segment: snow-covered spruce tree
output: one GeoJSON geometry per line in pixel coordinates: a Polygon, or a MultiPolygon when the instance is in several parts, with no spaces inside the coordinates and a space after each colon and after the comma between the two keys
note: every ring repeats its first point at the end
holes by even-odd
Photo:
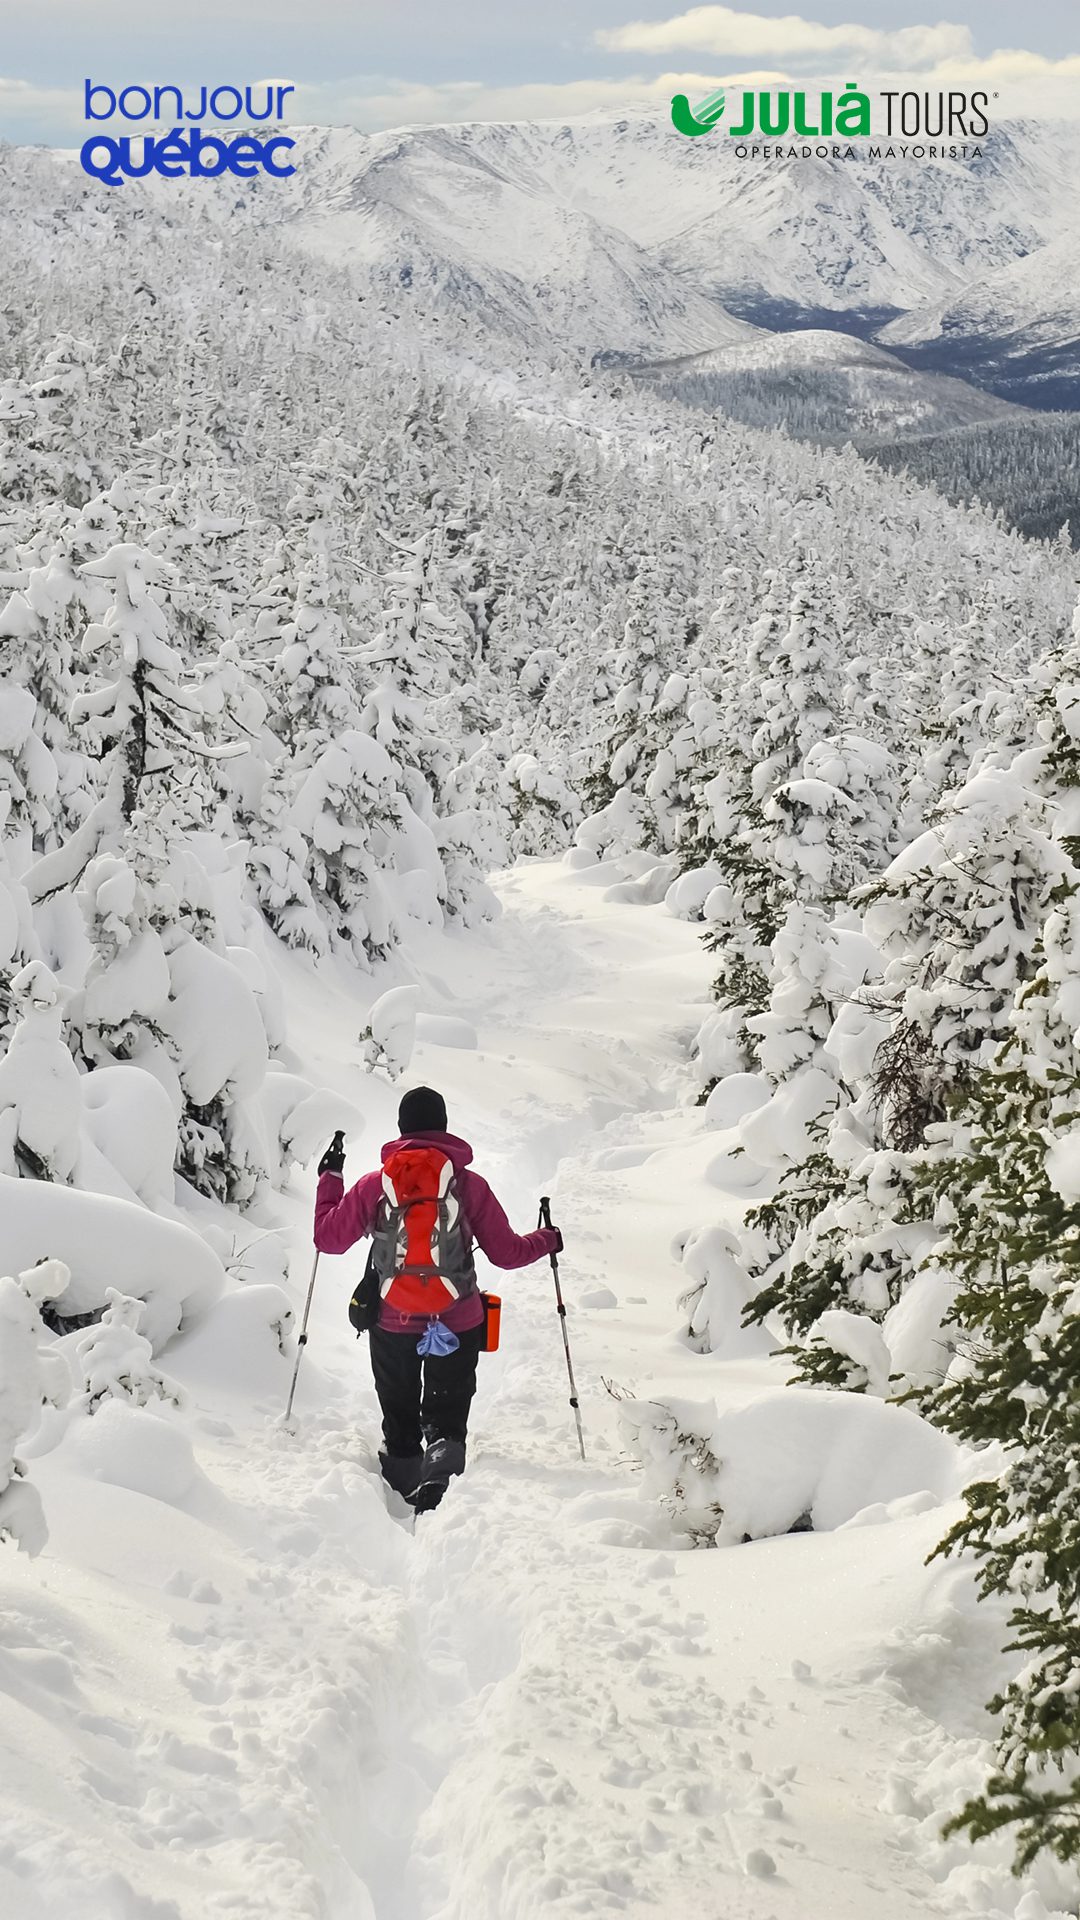
{"type": "Polygon", "coordinates": [[[805,1379],[865,1388],[872,1335],[854,1323],[852,1315],[884,1321],[884,1363],[891,1369],[893,1393],[912,1393],[930,1406],[962,1334],[949,1315],[953,1283],[928,1256],[938,1235],[937,1208],[947,1211],[953,1155],[966,1152],[964,1105],[969,1090],[1009,1031],[1015,997],[1038,963],[1040,926],[1056,889],[1069,882],[1080,813],[1080,664],[1074,639],[1042,662],[1026,701],[1027,749],[1008,767],[992,766],[942,802],[932,825],[867,894],[866,929],[888,961],[883,983],[841,1017],[830,1050],[851,1057],[856,1099],[840,1110],[829,1134],[828,1159],[838,1179],[834,1194],[814,1218],[806,1205],[794,1240],[754,1307],[778,1309],[797,1338],[796,1370],[805,1379]]]}
{"type": "Polygon", "coordinates": [[[490,915],[492,903],[481,876],[507,855],[499,818],[503,805],[503,781],[489,746],[497,700],[470,602],[468,565],[445,527],[440,525],[399,550],[398,563],[385,574],[383,607],[373,638],[356,652],[365,687],[360,725],[393,759],[403,795],[403,817],[430,830],[443,869],[437,879],[439,899],[447,914],[470,923],[490,915]]]}
{"type": "Polygon", "coordinates": [[[500,770],[487,746],[483,744],[446,774],[441,795],[443,812],[435,833],[444,876],[446,912],[466,926],[474,926],[495,918],[500,910],[496,896],[483,877],[506,864],[510,853],[505,835],[506,812],[501,804],[505,789],[500,770]]]}
{"type": "MultiPolygon", "coordinates": [[[[956,1339],[941,1328],[947,1305],[938,1284],[918,1271],[933,1238],[933,1203],[919,1171],[925,1161],[943,1158],[952,1135],[951,1108],[990,1060],[1007,1031],[1017,987],[1032,976],[1042,920],[1070,865],[1050,836],[1047,804],[1015,776],[988,771],[946,800],[935,823],[867,890],[864,931],[886,962],[883,980],[854,996],[863,1001],[862,1035],[855,1040],[856,1079],[814,1161],[784,1177],[777,1194],[748,1219],[768,1239],[769,1259],[747,1317],[758,1321],[775,1312],[795,1344],[796,1372],[813,1381],[864,1389],[868,1378],[861,1354],[869,1337],[849,1324],[853,1313],[881,1321],[916,1286],[895,1330],[898,1381],[923,1391],[944,1374],[956,1339]]],[[[843,1022],[829,1043],[829,1054],[844,1059],[843,1022]]]]}
{"type": "Polygon", "coordinates": [[[846,649],[837,625],[836,609],[817,555],[806,551],[799,553],[789,590],[786,624],[780,632],[766,619],[752,637],[748,666],[761,674],[763,717],[752,741],[751,795],[759,804],[798,768],[814,744],[835,732],[839,698],[839,659],[846,649]]]}
{"type": "Polygon", "coordinates": [[[22,968],[10,982],[11,1003],[19,1018],[0,1063],[0,1171],[70,1184],[76,1172],[81,1148],[80,1122],[81,1114],[80,1077],[64,1037],[65,997],[49,969],[36,959],[22,968]]]}
{"type": "Polygon", "coordinates": [[[33,764],[26,758],[27,790],[46,802],[35,823],[33,850],[37,854],[55,845],[77,826],[92,803],[92,780],[83,744],[70,726],[71,705],[77,688],[77,658],[79,642],[86,625],[88,603],[100,589],[79,577],[78,566],[87,553],[80,543],[82,516],[55,505],[41,521],[38,537],[21,551],[21,582],[0,612],[0,644],[7,678],[33,695],[33,764]]]}
{"type": "Polygon", "coordinates": [[[265,912],[281,937],[318,955],[341,943],[366,967],[398,942],[402,914],[437,922],[444,911],[470,919],[491,910],[480,874],[505,851],[491,818],[499,771],[488,763],[485,714],[472,672],[476,633],[439,572],[430,535],[404,551],[387,578],[387,603],[372,639],[350,647],[331,592],[325,557],[316,549],[303,578],[304,601],[283,631],[273,666],[269,723],[282,745],[251,819],[253,870],[265,912]],[[273,697],[273,682],[280,683],[284,700],[273,697]],[[449,613],[436,603],[448,597],[449,613]]]}
{"type": "Polygon", "coordinates": [[[853,805],[842,791],[819,779],[799,778],[783,783],[765,804],[762,816],[773,832],[772,858],[791,900],[770,946],[769,998],[764,1012],[748,1016],[745,1026],[756,1048],[758,1068],[771,1084],[771,1096],[740,1123],[740,1142],[756,1163],[781,1170],[777,1192],[749,1216],[745,1250],[746,1269],[759,1288],[747,1311],[747,1323],[759,1322],[782,1304],[778,1281],[808,1225],[839,1194],[843,1180],[830,1155],[827,1138],[837,1114],[851,1104],[855,1090],[845,1082],[845,1057],[831,1045],[839,1017],[867,983],[873,949],[837,916],[844,903],[851,870],[849,829],[853,805]]]}
{"type": "Polygon", "coordinates": [[[198,728],[208,752],[206,771],[229,816],[247,829],[257,815],[274,749],[267,701],[255,677],[252,661],[245,657],[246,634],[231,635],[200,670],[198,728]],[[214,750],[222,740],[246,743],[247,752],[223,754],[214,750]]]}
{"type": "Polygon", "coordinates": [[[1079,873],[1061,885],[1045,924],[1043,965],[1019,995],[1010,1036],[991,1066],[978,1075],[956,1117],[966,1130],[965,1149],[932,1166],[932,1188],[948,1225],[931,1258],[954,1291],[951,1316],[960,1330],[958,1355],[933,1402],[934,1415],[962,1438],[980,1447],[995,1442],[1005,1450],[1005,1472],[968,1487],[966,1513],[937,1551],[971,1551],[978,1558],[980,1591],[1011,1599],[1012,1648],[1025,1655],[1024,1664],[989,1709],[1001,1717],[995,1772],[950,1825],[975,1839],[1007,1827],[1015,1832],[1018,1870],[1046,1847],[1068,1862],[1080,1856],[1080,1520],[1076,1499],[1080,1472],[1080,1071],[1076,1016],[1080,1000],[1080,878],[1079,873]]]}
{"type": "Polygon", "coordinates": [[[944,636],[946,645],[926,663],[936,682],[931,688],[918,731],[924,746],[920,764],[913,777],[906,813],[913,826],[918,810],[922,817],[969,776],[988,740],[990,723],[996,705],[1009,688],[1016,664],[1009,658],[1009,626],[991,605],[976,604],[962,621],[954,617],[944,636]]]}
{"type": "Polygon", "coordinates": [[[273,728],[291,757],[310,752],[314,743],[333,739],[344,729],[357,723],[358,707],[354,673],[346,663],[347,635],[338,605],[339,590],[323,540],[319,522],[304,528],[303,545],[297,560],[294,592],[288,618],[271,644],[270,704],[273,728]]]}
{"type": "Polygon", "coordinates": [[[794,867],[774,858],[775,849],[787,836],[787,785],[801,776],[805,755],[833,730],[838,695],[836,646],[819,562],[814,554],[799,553],[792,579],[774,575],[765,582],[764,602],[750,632],[745,671],[760,713],[750,739],[750,750],[733,780],[713,794],[715,837],[711,858],[721,877],[705,901],[706,945],[720,956],[714,991],[720,1008],[702,1032],[701,1045],[707,1081],[751,1067],[756,1060],[756,1040],[749,1020],[765,1012],[769,996],[770,948],[794,894],[791,883],[794,867]]]}
{"type": "MultiPolygon", "coordinates": [[[[284,939],[317,951],[322,928],[365,969],[391,952],[401,932],[398,911],[406,902],[395,898],[393,879],[394,855],[408,839],[412,844],[410,905],[428,905],[429,916],[438,919],[442,866],[431,830],[412,814],[401,792],[397,770],[387,751],[368,734],[353,728],[322,748],[291,792],[285,827],[296,848],[292,866],[273,878],[287,894],[282,911],[275,910],[265,882],[259,881],[264,905],[284,939]],[[306,907],[309,900],[317,918],[313,929],[306,907]]],[[[276,798],[273,783],[267,799],[276,798]]]]}
{"type": "Polygon", "coordinates": [[[840,790],[821,780],[798,778],[783,782],[764,804],[762,838],[789,902],[770,947],[769,998],[763,1013],[747,1017],[746,1028],[753,1037],[759,1067],[775,1089],[772,1100],[743,1123],[743,1139],[752,1156],[782,1164],[802,1161],[840,1094],[835,1065],[824,1049],[841,1003],[861,981],[850,977],[831,917],[835,904],[845,898],[848,869],[845,842],[849,803],[840,790]]]}
{"type": "Polygon", "coordinates": [[[562,851],[571,839],[580,814],[580,803],[562,767],[551,765],[532,751],[523,749],[511,754],[503,769],[505,806],[509,819],[507,846],[511,856],[548,855],[562,851]]]}
{"type": "Polygon", "coordinates": [[[743,1030],[757,1064],[777,1089],[788,1088],[782,1111],[775,1100],[745,1123],[744,1140],[755,1159],[783,1164],[802,1159],[810,1144],[806,1129],[820,1137],[824,1118],[840,1096],[840,1076],[826,1043],[840,1008],[866,982],[871,949],[857,934],[847,904],[855,887],[886,859],[895,820],[887,802],[889,759],[883,748],[863,739],[846,737],[820,740],[805,755],[800,774],[781,783],[761,806],[759,823],[746,836],[763,871],[772,873],[774,893],[788,902],[768,948],[765,1004],[760,1011],[743,1015],[743,1030]]]}
{"type": "Polygon", "coordinates": [[[6,802],[3,830],[8,862],[21,874],[36,852],[49,843],[60,780],[56,763],[42,737],[38,703],[35,692],[38,624],[24,596],[13,594],[0,614],[0,790],[6,802]]]}
{"type": "Polygon", "coordinates": [[[592,766],[585,783],[584,798],[589,816],[579,841],[598,854],[619,853],[635,848],[666,852],[662,829],[645,792],[646,782],[681,719],[687,690],[686,676],[674,669],[681,665],[664,590],[662,572],[654,555],[646,553],[640,560],[625,600],[625,616],[619,642],[611,651],[609,669],[618,684],[610,712],[599,715],[598,736],[591,749],[592,766]]]}
{"type": "Polygon", "coordinates": [[[37,951],[29,900],[25,889],[10,869],[4,844],[3,832],[8,797],[0,792],[0,1044],[19,1015],[11,987],[12,978],[37,951]]]}
{"type": "Polygon", "coordinates": [[[228,959],[216,921],[210,885],[190,844],[193,836],[211,829],[219,800],[205,772],[208,756],[237,749],[211,742],[197,682],[168,638],[170,568],[128,541],[86,565],[85,572],[113,584],[105,619],[89,627],[83,649],[92,661],[104,657],[113,677],[76,700],[75,715],[102,756],[105,770],[102,796],[64,846],[38,860],[27,879],[33,900],[52,904],[55,943],[65,950],[77,945],[68,910],[77,902],[84,912],[78,938],[91,946],[84,986],[69,1005],[79,1053],[89,1067],[128,1060],[155,1074],[173,1098],[179,1130],[178,1170],[200,1189],[243,1204],[254,1196],[266,1174],[265,1159],[246,1112],[266,1069],[267,1043],[254,997],[228,959]],[[202,993],[217,1003],[217,1054],[210,1040],[215,1020],[195,1004],[202,993]]]}
{"type": "Polygon", "coordinates": [[[240,799],[241,818],[250,837],[249,865],[259,901],[270,926],[289,944],[319,956],[329,950],[337,922],[326,923],[312,887],[319,854],[296,814],[296,800],[324,751],[336,752],[334,742],[360,725],[361,707],[345,624],[339,610],[340,582],[333,576],[322,523],[312,499],[304,493],[299,524],[291,529],[269,569],[272,577],[255,620],[253,644],[263,712],[244,704],[244,674],[230,684],[220,659],[209,670],[209,696],[248,735],[254,732],[258,749],[240,767],[246,784],[240,799]]]}
{"type": "Polygon", "coordinates": [[[177,1123],[177,1172],[202,1192],[244,1207],[257,1196],[268,1175],[267,1155],[255,1118],[269,1053],[266,1029],[256,995],[226,951],[205,869],[191,851],[169,800],[156,793],[134,816],[128,854],[100,854],[87,866],[78,893],[93,954],[80,1004],[73,1002],[72,1019],[79,1031],[81,1053],[91,1067],[126,1060],[151,1073],[171,1096],[177,1123]]]}
{"type": "Polygon", "coordinates": [[[114,677],[76,698],[71,717],[106,768],[103,790],[83,822],[60,849],[38,861],[30,878],[31,895],[37,901],[73,884],[102,844],[115,844],[129,827],[147,781],[173,774],[176,746],[189,741],[198,707],[197,693],[185,679],[183,662],[169,641],[163,589],[171,579],[170,569],[136,544],[123,541],[83,567],[86,577],[112,583],[112,598],[103,619],[88,626],[81,649],[88,662],[103,657],[114,677]]]}

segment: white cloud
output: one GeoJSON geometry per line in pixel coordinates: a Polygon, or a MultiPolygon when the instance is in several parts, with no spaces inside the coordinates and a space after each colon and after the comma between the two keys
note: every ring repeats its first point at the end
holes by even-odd
{"type": "Polygon", "coordinates": [[[966,26],[947,22],[888,31],[852,23],[830,26],[795,15],[765,16],[720,5],[704,5],[663,21],[640,21],[596,32],[596,43],[609,50],[659,53],[688,50],[714,54],[732,62],[753,59],[805,62],[834,61],[848,55],[879,72],[924,70],[952,60],[969,60],[975,55],[971,31],[966,26]]]}
{"type": "MultiPolygon", "coordinates": [[[[379,76],[357,76],[330,83],[299,87],[288,118],[295,122],[354,125],[368,132],[419,124],[577,118],[591,113],[666,112],[675,93],[699,100],[718,87],[762,89],[804,84],[807,78],[780,64],[740,70],[717,66],[555,83],[540,82],[498,88],[480,80],[426,85],[379,76]]],[[[1080,55],[1054,62],[1022,50],[1004,50],[982,59],[974,57],[929,69],[842,74],[873,93],[880,84],[900,89],[953,86],[999,94],[992,102],[992,123],[1016,116],[1073,119],[1080,115],[1080,55]]]]}
{"type": "Polygon", "coordinates": [[[6,130],[10,121],[21,122],[50,121],[68,126],[81,125],[81,94],[74,88],[48,88],[17,78],[0,76],[0,131],[6,130]]]}
{"type": "Polygon", "coordinates": [[[1000,49],[984,57],[954,63],[934,69],[932,77],[950,78],[958,76],[975,80],[980,84],[1016,81],[1074,81],[1080,78],[1080,53],[1054,60],[1024,49],[1000,49]]]}
{"type": "MultiPolygon", "coordinates": [[[[289,118],[295,122],[351,124],[370,131],[407,125],[470,121],[507,121],[574,118],[596,111],[622,112],[636,108],[666,110],[674,93],[683,92],[696,97],[716,85],[713,75],[696,72],[665,73],[654,77],[601,78],[560,83],[539,82],[500,87],[477,80],[427,84],[364,76],[331,83],[299,86],[289,118]]],[[[784,79],[780,73],[765,71],[750,77],[759,86],[775,85],[784,79]]]]}
{"type": "MultiPolygon", "coordinates": [[[[977,55],[969,27],[947,22],[888,31],[851,23],[830,26],[796,15],[769,17],[721,5],[705,5],[661,21],[640,21],[596,33],[596,42],[608,50],[638,53],[695,52],[718,56],[735,65],[746,59],[784,62],[786,79],[811,70],[839,81],[838,64],[857,63],[865,85],[871,77],[903,76],[914,81],[990,87],[1012,83],[1070,83],[1080,78],[1080,53],[1055,59],[1023,49],[997,49],[984,56],[977,55]]],[[[1070,110],[1063,91],[1055,94],[1053,111],[1070,110]]],[[[1023,110],[1037,108],[1035,96],[1029,97],[1023,110]]]]}
{"type": "MultiPolygon", "coordinates": [[[[759,89],[806,84],[809,56],[805,43],[801,62],[787,59],[791,48],[761,49],[753,66],[744,63],[755,56],[727,48],[724,62],[706,60],[653,73],[639,70],[653,63],[639,58],[637,73],[558,82],[537,81],[499,87],[481,79],[427,83],[365,72],[297,87],[286,114],[292,124],[351,125],[370,132],[423,124],[551,119],[563,121],[592,114],[618,114],[642,111],[666,115],[672,95],[682,93],[697,101],[718,87],[759,89]]],[[[895,87],[957,86],[997,93],[990,110],[993,123],[1016,116],[1075,119],[1080,113],[1080,53],[1054,61],[1024,49],[1000,49],[981,57],[972,52],[966,28],[904,29],[904,33],[962,34],[969,49],[923,67],[889,68],[868,57],[840,73],[836,54],[828,58],[829,39],[814,60],[823,77],[841,84],[850,78],[870,92],[882,84],[895,87]]],[[[81,88],[50,89],[21,79],[0,77],[0,134],[15,141],[47,139],[72,146],[85,138],[81,88]]],[[[750,22],[756,32],[762,17],[708,6],[679,17],[682,23],[720,14],[750,22]]],[[[854,31],[875,38],[871,29],[826,28],[801,20],[800,27],[826,36],[854,31]]],[[[648,28],[660,34],[673,24],[668,21],[648,28]]],[[[789,22],[764,21],[769,30],[788,26],[789,22]]],[[[901,35],[878,35],[895,44],[901,35]]]]}

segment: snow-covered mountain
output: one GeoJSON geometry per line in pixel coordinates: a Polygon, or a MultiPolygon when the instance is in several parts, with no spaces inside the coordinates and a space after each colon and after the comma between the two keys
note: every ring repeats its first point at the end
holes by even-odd
{"type": "Polygon", "coordinates": [[[368,270],[383,291],[448,299],[529,337],[552,337],[579,349],[659,353],[692,350],[751,337],[751,327],[729,314],[696,274],[663,261],[603,208],[592,211],[574,185],[575,161],[564,153],[560,127],[526,126],[433,127],[369,136],[350,129],[309,129],[302,136],[302,161],[288,199],[288,218],[306,246],[330,259],[368,270]]]}
{"type": "MultiPolygon", "coordinates": [[[[1077,218],[1080,189],[1080,128],[1013,122],[991,134],[980,158],[965,161],[743,161],[730,140],[682,140],[663,115],[605,115],[578,120],[415,127],[369,135],[349,128],[296,128],[298,171],[290,182],[259,182],[242,201],[205,192],[205,183],[146,182],[139,188],[172,216],[179,202],[216,224],[245,216],[286,226],[303,248],[348,269],[392,307],[435,308],[555,351],[661,360],[752,342],[755,328],[848,330],[878,335],[895,356],[1038,405],[1072,403],[1070,380],[1080,374],[1077,218]]],[[[24,186],[48,163],[68,171],[88,217],[98,217],[116,191],[85,180],[72,156],[20,156],[21,171],[10,152],[3,169],[22,219],[34,217],[24,186]]],[[[138,193],[133,182],[123,190],[125,208],[134,211],[138,193]]],[[[925,419],[899,410],[904,429],[925,419]]],[[[982,416],[959,409],[954,424],[982,416]]]]}
{"type": "Polygon", "coordinates": [[[287,191],[262,195],[263,206],[290,222],[307,248],[369,269],[383,287],[442,296],[506,324],[582,347],[663,357],[749,339],[734,315],[765,326],[812,325],[833,315],[866,331],[894,320],[889,346],[944,338],[933,364],[965,371],[963,343],[990,324],[1010,333],[1013,363],[1038,362],[1048,345],[1069,347],[1079,332],[1074,257],[1080,166],[1080,130],[1070,125],[1012,123],[991,135],[980,158],[967,161],[740,161],[731,142],[680,140],[663,116],[603,114],[579,121],[422,127],[370,136],[348,129],[303,131],[299,172],[287,191]]]}
{"type": "Polygon", "coordinates": [[[896,318],[880,336],[895,348],[939,364],[946,359],[978,377],[993,381],[1001,392],[1014,387],[1036,402],[1042,395],[1060,404],[1075,404],[1070,387],[1080,368],[1080,235],[1069,233],[972,281],[957,295],[916,308],[896,318]]]}

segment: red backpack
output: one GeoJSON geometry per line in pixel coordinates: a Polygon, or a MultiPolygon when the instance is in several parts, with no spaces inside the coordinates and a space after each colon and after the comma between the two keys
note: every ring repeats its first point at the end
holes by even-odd
{"type": "Polygon", "coordinates": [[[399,1147],[383,1165],[383,1190],[373,1230],[371,1260],[382,1300],[405,1315],[419,1317],[440,1315],[456,1300],[476,1292],[476,1276],[470,1247],[463,1228],[454,1164],[438,1147],[413,1145],[399,1147]]]}

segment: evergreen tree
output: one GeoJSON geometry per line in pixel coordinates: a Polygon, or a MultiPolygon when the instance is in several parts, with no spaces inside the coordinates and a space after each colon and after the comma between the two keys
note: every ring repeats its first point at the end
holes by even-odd
{"type": "Polygon", "coordinates": [[[967,1511],[937,1551],[973,1550],[978,1560],[980,1590],[1011,1600],[1012,1646],[1026,1656],[1023,1666],[989,1708],[1001,1716],[995,1772],[951,1824],[976,1839],[1005,1827],[1015,1830],[1018,1869],[1047,1847],[1067,1862],[1080,1856],[1080,1534],[1076,1496],[1080,1443],[1080,1057],[1076,1045],[1077,982],[1080,978],[1080,879],[1062,882],[1044,928],[1044,964],[1020,993],[1011,1035],[992,1065],[980,1074],[961,1110],[971,1145],[933,1168],[933,1193],[948,1202],[948,1228],[931,1256],[955,1284],[952,1316],[962,1330],[959,1353],[936,1399],[935,1415],[962,1438],[981,1446],[995,1442],[1005,1449],[1005,1474],[980,1480],[966,1490],[967,1511]]]}

